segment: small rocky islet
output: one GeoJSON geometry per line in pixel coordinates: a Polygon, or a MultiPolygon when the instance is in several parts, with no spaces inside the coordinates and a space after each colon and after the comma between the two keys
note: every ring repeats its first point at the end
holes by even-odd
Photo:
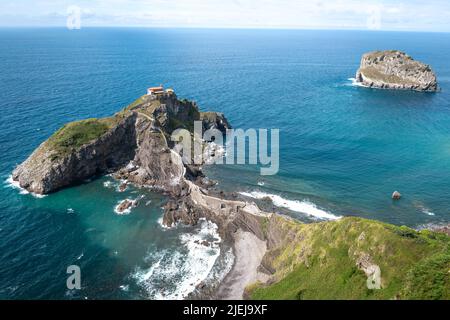
{"type": "Polygon", "coordinates": [[[123,214],[125,213],[133,207],[134,207],[137,205],[137,201],[126,199],[122,201],[121,201],[117,207],[116,208],[117,213],[119,214],[123,214]]]}
{"type": "Polygon", "coordinates": [[[382,89],[403,90],[408,90],[426,92],[435,92],[439,90],[437,79],[435,74],[432,70],[430,66],[414,59],[404,52],[396,50],[387,50],[385,51],[375,51],[364,54],[361,60],[360,67],[356,74],[356,83],[366,87],[382,89]]]}
{"type": "MultiPolygon", "coordinates": [[[[164,209],[163,223],[169,227],[178,222],[195,226],[203,217],[216,223],[222,239],[233,243],[238,230],[249,233],[265,244],[262,260],[257,260],[259,272],[264,273],[269,280],[265,282],[256,281],[245,283],[244,298],[255,299],[450,299],[450,285],[448,269],[450,264],[450,237],[443,232],[413,229],[355,217],[345,217],[337,220],[305,224],[286,216],[273,212],[264,212],[254,203],[245,199],[230,197],[211,188],[199,165],[186,165],[173,149],[174,145],[169,138],[174,129],[184,128],[193,133],[193,121],[201,121],[204,129],[215,128],[223,132],[231,126],[223,114],[214,112],[201,112],[194,102],[179,100],[172,90],[156,96],[148,95],[141,97],[124,109],[109,118],[83,120],[65,125],[40,146],[20,165],[13,171],[12,178],[28,191],[40,194],[48,194],[84,181],[91,177],[111,173],[117,180],[163,192],[170,198],[164,209]],[[379,287],[368,289],[368,283],[378,276],[379,287]]],[[[207,288],[202,286],[194,293],[196,297],[215,298],[219,288],[207,288]]],[[[126,200],[119,204],[119,212],[124,212],[134,205],[134,201],[126,200]]],[[[236,255],[245,259],[248,253],[236,255]]]]}

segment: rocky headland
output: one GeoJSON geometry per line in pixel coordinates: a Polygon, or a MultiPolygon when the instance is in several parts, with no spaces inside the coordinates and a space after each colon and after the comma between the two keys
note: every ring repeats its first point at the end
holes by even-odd
{"type": "MultiPolygon", "coordinates": [[[[20,165],[13,171],[12,178],[28,191],[39,194],[48,194],[84,181],[95,176],[112,173],[115,178],[140,186],[148,187],[167,194],[169,199],[164,209],[163,223],[169,227],[178,222],[195,226],[202,217],[217,223],[222,238],[234,245],[235,264],[220,286],[210,287],[201,284],[192,297],[230,299],[245,297],[251,299],[375,299],[410,298],[449,299],[450,237],[442,233],[425,230],[420,231],[353,217],[347,217],[334,221],[305,224],[274,212],[264,212],[254,202],[211,189],[212,184],[203,174],[200,165],[185,165],[180,155],[173,150],[174,144],[169,138],[175,129],[184,128],[193,133],[193,121],[201,121],[205,129],[216,128],[222,132],[231,126],[223,114],[211,112],[201,113],[195,103],[179,99],[173,94],[158,97],[144,96],[110,118],[90,119],[67,124],[43,143],[20,165]]],[[[123,212],[134,204],[131,200],[118,204],[123,212]]]]}
{"type": "Polygon", "coordinates": [[[364,54],[361,60],[360,67],[356,74],[356,82],[364,86],[372,88],[402,90],[408,90],[430,92],[438,91],[438,85],[436,77],[430,66],[421,62],[415,60],[404,52],[393,50],[387,51],[375,51],[364,54]]]}

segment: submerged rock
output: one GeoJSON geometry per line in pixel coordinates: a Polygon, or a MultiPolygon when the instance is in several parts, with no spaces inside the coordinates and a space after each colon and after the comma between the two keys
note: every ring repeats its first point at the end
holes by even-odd
{"type": "Polygon", "coordinates": [[[367,53],[363,55],[359,69],[356,75],[356,82],[368,87],[374,88],[403,90],[426,91],[434,92],[438,90],[438,85],[436,77],[430,66],[415,60],[404,52],[393,50],[388,51],[376,51],[367,53]]]}

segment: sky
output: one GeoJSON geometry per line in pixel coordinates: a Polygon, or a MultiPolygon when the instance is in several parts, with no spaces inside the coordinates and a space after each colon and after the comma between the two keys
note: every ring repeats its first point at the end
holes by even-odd
{"type": "Polygon", "coordinates": [[[0,0],[0,26],[14,27],[77,26],[83,27],[96,26],[159,27],[229,28],[271,28],[316,29],[362,29],[377,30],[450,32],[450,0],[411,0],[407,1],[401,0],[244,0],[0,0]]]}

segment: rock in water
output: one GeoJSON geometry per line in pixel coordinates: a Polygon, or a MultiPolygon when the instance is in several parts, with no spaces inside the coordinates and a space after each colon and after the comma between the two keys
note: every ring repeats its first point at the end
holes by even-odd
{"type": "Polygon", "coordinates": [[[386,89],[404,90],[425,91],[434,92],[438,90],[438,86],[436,77],[430,66],[415,60],[404,52],[393,50],[389,51],[376,51],[367,53],[363,55],[359,69],[356,75],[356,82],[368,87],[386,89]]]}
{"type": "Polygon", "coordinates": [[[116,209],[118,213],[122,214],[123,213],[130,209],[131,207],[135,206],[135,202],[127,199],[125,200],[124,200],[118,205],[116,209]]]}
{"type": "Polygon", "coordinates": [[[122,182],[124,183],[121,183],[118,189],[119,189],[119,192],[123,192],[126,191],[126,190],[128,186],[127,182],[122,182]]]}
{"type": "Polygon", "coordinates": [[[400,200],[401,198],[401,194],[397,191],[395,191],[392,195],[392,199],[395,200],[400,200]]]}

